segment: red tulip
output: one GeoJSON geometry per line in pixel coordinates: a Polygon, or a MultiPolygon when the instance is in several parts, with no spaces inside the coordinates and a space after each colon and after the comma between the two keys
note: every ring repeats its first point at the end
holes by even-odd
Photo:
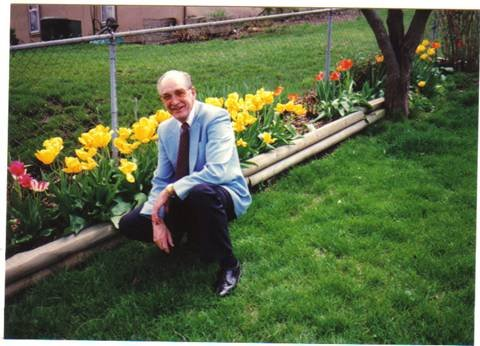
{"type": "Polygon", "coordinates": [[[334,81],[338,81],[340,78],[341,74],[339,72],[335,71],[333,72],[331,72],[330,76],[330,80],[334,81]]]}
{"type": "Polygon", "coordinates": [[[337,65],[337,66],[336,70],[340,72],[347,71],[351,69],[353,65],[353,61],[350,59],[342,59],[337,65]]]}
{"type": "Polygon", "coordinates": [[[319,72],[316,76],[315,78],[317,80],[315,81],[319,81],[323,80],[324,76],[324,72],[319,72]]]}
{"type": "Polygon", "coordinates": [[[9,166],[8,169],[13,176],[16,177],[17,177],[25,173],[26,172],[25,167],[23,162],[19,161],[12,161],[9,166]]]}
{"type": "Polygon", "coordinates": [[[25,173],[23,174],[18,176],[17,179],[20,185],[25,188],[30,188],[30,185],[32,178],[29,174],[25,173]]]}

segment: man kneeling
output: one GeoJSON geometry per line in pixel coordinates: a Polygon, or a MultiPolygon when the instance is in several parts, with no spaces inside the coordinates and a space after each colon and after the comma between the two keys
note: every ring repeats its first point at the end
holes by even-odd
{"type": "Polygon", "coordinates": [[[228,295],[237,285],[240,275],[240,264],[234,255],[228,228],[228,222],[244,213],[252,201],[246,181],[242,174],[229,113],[224,109],[205,104],[196,100],[196,90],[192,84],[190,75],[184,72],[171,70],[161,76],[157,83],[157,90],[164,105],[173,117],[158,125],[158,164],[152,180],[152,188],[147,202],[124,216],[120,222],[120,232],[129,238],[154,243],[167,254],[185,232],[189,240],[199,249],[201,258],[207,261],[217,261],[220,267],[215,284],[216,293],[220,296],[228,295]]]}

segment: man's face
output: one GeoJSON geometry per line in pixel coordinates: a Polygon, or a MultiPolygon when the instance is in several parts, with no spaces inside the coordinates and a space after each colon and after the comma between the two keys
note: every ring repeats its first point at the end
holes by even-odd
{"type": "Polygon", "coordinates": [[[164,105],[172,116],[179,121],[183,122],[187,120],[189,114],[193,106],[196,96],[196,92],[194,87],[189,88],[189,87],[185,85],[185,81],[181,78],[173,78],[164,79],[159,87],[158,91],[161,99],[164,105]]]}

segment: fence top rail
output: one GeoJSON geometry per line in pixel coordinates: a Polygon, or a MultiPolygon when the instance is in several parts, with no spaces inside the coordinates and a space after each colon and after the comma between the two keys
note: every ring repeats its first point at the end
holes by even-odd
{"type": "Polygon", "coordinates": [[[330,11],[338,10],[341,8],[323,8],[325,9],[312,10],[286,13],[271,15],[232,19],[211,22],[187,24],[165,27],[142,29],[124,32],[85,36],[73,38],[32,43],[23,44],[12,46],[10,47],[10,51],[14,51],[39,48],[71,44],[94,41],[98,40],[113,39],[117,37],[124,37],[137,35],[148,34],[163,32],[171,32],[184,29],[190,29],[213,26],[242,23],[275,19],[281,19],[290,17],[324,13],[328,13],[330,11]]]}

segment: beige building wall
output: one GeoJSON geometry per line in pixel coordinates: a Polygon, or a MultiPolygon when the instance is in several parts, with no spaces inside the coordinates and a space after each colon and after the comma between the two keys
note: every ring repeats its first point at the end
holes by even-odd
{"type": "Polygon", "coordinates": [[[223,7],[187,6],[187,16],[203,16],[208,18],[213,15],[217,15],[221,13],[225,13],[226,17],[240,18],[245,17],[250,17],[257,16],[265,8],[261,7],[243,7],[233,6],[223,7]]]}
{"type": "MultiPolygon", "coordinates": [[[[148,28],[159,25],[169,18],[175,18],[176,24],[183,24],[186,17],[204,17],[208,20],[211,16],[223,14],[230,18],[236,18],[256,16],[264,9],[259,7],[216,7],[194,6],[166,6],[144,5],[120,5],[115,7],[116,18],[119,24],[118,31],[127,31],[148,28]]],[[[101,11],[101,6],[97,5],[61,5],[41,4],[39,7],[40,18],[52,17],[72,19],[81,21],[82,36],[92,35],[100,29],[101,11]],[[96,21],[95,31],[93,27],[93,21],[96,21]]],[[[23,43],[37,42],[41,40],[40,33],[30,33],[29,26],[29,18],[28,5],[24,4],[11,4],[11,28],[15,29],[16,37],[23,43]]]]}

